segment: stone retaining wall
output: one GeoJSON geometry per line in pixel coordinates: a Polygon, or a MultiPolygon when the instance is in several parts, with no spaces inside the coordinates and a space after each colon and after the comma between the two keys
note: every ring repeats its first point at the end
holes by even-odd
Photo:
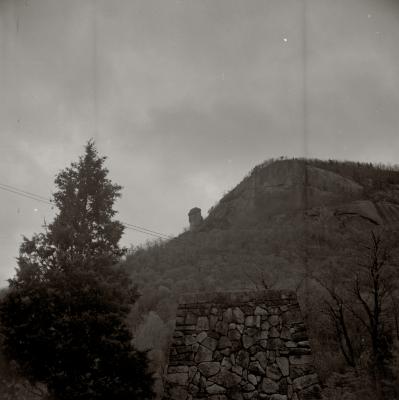
{"type": "Polygon", "coordinates": [[[176,327],[170,349],[169,362],[164,380],[165,393],[164,400],[253,400],[257,399],[274,400],[307,400],[320,399],[320,389],[308,339],[295,293],[287,291],[259,291],[249,292],[204,293],[185,295],[180,299],[176,320],[176,327]]]}

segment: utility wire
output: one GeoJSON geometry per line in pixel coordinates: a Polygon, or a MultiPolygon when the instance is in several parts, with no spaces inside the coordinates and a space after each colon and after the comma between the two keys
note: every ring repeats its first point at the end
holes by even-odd
{"type": "Polygon", "coordinates": [[[162,236],[166,238],[171,238],[171,236],[155,231],[139,226],[132,224],[124,222],[124,224],[127,228],[134,229],[142,230],[149,233],[154,234],[158,236],[162,236]]]}
{"type": "Polygon", "coordinates": [[[6,191],[22,196],[27,198],[41,202],[49,205],[53,205],[53,203],[48,200],[43,200],[45,199],[41,196],[32,194],[27,194],[27,192],[22,191],[18,189],[12,189],[9,187],[4,186],[6,185],[0,184],[0,189],[6,191]]]}
{"type": "Polygon", "coordinates": [[[0,184],[1,186],[14,190],[18,191],[19,192],[24,193],[28,195],[43,199],[43,200],[47,201],[51,201],[49,198],[30,192],[20,189],[17,188],[13,186],[7,184],[1,183],[0,184]]]}
{"type": "MultiPolygon", "coordinates": [[[[0,190],[3,190],[26,198],[47,204],[52,206],[55,204],[50,200],[45,197],[34,193],[19,189],[13,186],[6,184],[0,183],[0,190]]],[[[125,228],[148,235],[159,238],[164,239],[170,239],[171,236],[152,230],[136,225],[124,222],[122,222],[125,228]]]]}
{"type": "Polygon", "coordinates": [[[133,228],[129,226],[125,225],[127,224],[123,222],[122,223],[126,229],[128,229],[145,234],[151,236],[161,239],[165,239],[172,238],[171,236],[165,236],[167,235],[162,236],[158,234],[154,234],[146,231],[137,229],[138,228],[133,228]]]}

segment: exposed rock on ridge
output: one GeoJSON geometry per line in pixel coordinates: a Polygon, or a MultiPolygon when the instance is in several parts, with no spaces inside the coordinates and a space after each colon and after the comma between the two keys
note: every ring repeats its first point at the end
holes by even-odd
{"type": "Polygon", "coordinates": [[[209,216],[204,225],[204,229],[214,227],[225,228],[238,224],[250,224],[255,221],[260,222],[278,215],[287,215],[313,209],[317,215],[317,209],[321,207],[328,207],[338,219],[342,216],[354,218],[358,217],[375,224],[381,224],[399,221],[399,185],[392,185],[384,190],[372,191],[368,187],[340,174],[323,168],[305,160],[279,160],[254,169],[252,173],[222,199],[218,205],[211,210],[209,216]]]}

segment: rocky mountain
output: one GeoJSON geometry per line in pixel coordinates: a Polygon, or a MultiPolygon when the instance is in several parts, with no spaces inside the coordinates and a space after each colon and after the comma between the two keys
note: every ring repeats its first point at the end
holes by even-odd
{"type": "Polygon", "coordinates": [[[317,218],[323,212],[327,212],[339,218],[361,218],[378,225],[399,221],[399,170],[359,163],[298,159],[269,161],[254,168],[252,172],[238,185],[225,196],[221,200],[218,205],[211,210],[202,227],[206,230],[219,227],[226,228],[237,225],[249,225],[267,220],[273,217],[304,212],[310,217],[317,218]]]}
{"type": "MultiPolygon", "coordinates": [[[[399,246],[396,239],[399,225],[399,170],[393,167],[363,163],[296,159],[269,160],[256,167],[214,206],[204,219],[196,206],[189,213],[190,228],[172,240],[155,242],[147,246],[132,248],[124,264],[143,293],[132,314],[132,326],[136,333],[136,342],[140,348],[154,348],[154,362],[160,370],[165,366],[170,336],[174,326],[178,296],[187,292],[238,290],[287,289],[296,291],[309,332],[319,374],[327,392],[335,396],[339,391],[338,386],[350,376],[339,348],[335,329],[324,309],[329,297],[326,286],[339,291],[339,296],[345,296],[352,290],[359,259],[364,258],[372,232],[386,233],[395,251],[399,253],[399,246]]],[[[355,373],[347,399],[376,399],[368,374],[362,379],[355,373]]],[[[364,346],[358,339],[363,334],[353,317],[346,315],[350,322],[350,332],[356,337],[355,346],[364,346]]],[[[399,321],[399,299],[397,305],[393,304],[387,321],[392,327],[399,321]],[[391,311],[396,308],[396,315],[391,311]]],[[[358,348],[363,357],[367,357],[367,348],[358,348]]],[[[392,274],[393,280],[398,281],[399,274],[392,274]]]]}
{"type": "Polygon", "coordinates": [[[189,212],[191,228],[170,241],[156,242],[149,246],[133,248],[125,263],[138,283],[144,287],[166,286],[173,293],[198,290],[249,289],[265,277],[280,289],[294,289],[304,273],[313,268],[331,270],[332,263],[339,264],[339,259],[345,260],[360,237],[369,235],[372,230],[393,227],[399,223],[399,170],[392,167],[362,163],[297,159],[280,159],[268,161],[256,167],[234,188],[209,210],[208,214],[203,220],[197,207],[189,212]]]}

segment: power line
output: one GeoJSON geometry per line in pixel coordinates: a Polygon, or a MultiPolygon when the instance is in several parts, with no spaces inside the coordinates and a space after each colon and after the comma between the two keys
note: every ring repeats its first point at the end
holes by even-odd
{"type": "Polygon", "coordinates": [[[151,236],[161,239],[164,239],[171,238],[171,236],[162,236],[158,234],[154,234],[149,232],[140,230],[126,225],[126,223],[123,223],[122,221],[122,223],[126,229],[128,229],[145,234],[151,236]]]}
{"type": "Polygon", "coordinates": [[[125,222],[124,224],[127,228],[134,229],[142,230],[152,234],[154,234],[158,236],[163,236],[166,238],[171,238],[171,236],[169,235],[164,234],[159,232],[148,229],[144,227],[143,227],[128,223],[125,222]]]}
{"type": "Polygon", "coordinates": [[[47,200],[44,200],[44,197],[42,196],[37,195],[33,194],[26,194],[29,192],[22,191],[18,189],[11,189],[10,187],[6,187],[6,186],[0,183],[0,189],[6,191],[19,195],[23,197],[29,198],[29,199],[38,201],[49,205],[53,205],[53,203],[47,200]]]}
{"type": "MultiPolygon", "coordinates": [[[[49,205],[53,206],[55,204],[51,200],[47,200],[47,198],[43,196],[30,192],[23,190],[7,184],[0,183],[0,189],[17,195],[49,205]]],[[[141,233],[151,236],[163,239],[170,239],[171,236],[152,230],[148,229],[144,227],[128,223],[121,221],[125,228],[141,233]]]]}
{"type": "Polygon", "coordinates": [[[7,184],[1,183],[0,184],[1,186],[15,190],[25,194],[39,198],[40,198],[46,201],[50,201],[50,202],[52,201],[48,198],[34,193],[20,189],[17,188],[13,186],[7,184]]]}

